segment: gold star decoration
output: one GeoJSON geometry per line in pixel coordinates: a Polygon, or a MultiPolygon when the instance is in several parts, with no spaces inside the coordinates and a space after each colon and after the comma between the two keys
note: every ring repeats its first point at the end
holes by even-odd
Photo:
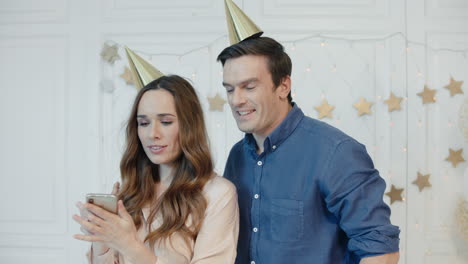
{"type": "Polygon", "coordinates": [[[435,101],[435,96],[436,90],[429,89],[427,86],[425,84],[423,92],[418,93],[417,95],[421,97],[423,101],[423,104],[434,103],[435,101]]]}
{"type": "Polygon", "coordinates": [[[210,106],[209,110],[212,111],[217,111],[222,112],[224,108],[224,105],[226,102],[217,92],[216,96],[212,97],[208,97],[208,99],[210,106]]]}
{"type": "Polygon", "coordinates": [[[398,97],[393,94],[393,92],[391,92],[390,98],[384,101],[384,103],[388,105],[388,111],[391,112],[397,110],[401,110],[401,108],[400,104],[403,98],[402,97],[398,97]]]}
{"type": "Polygon", "coordinates": [[[465,161],[463,157],[462,156],[463,149],[459,149],[458,151],[455,151],[450,148],[449,149],[449,157],[448,157],[444,160],[451,162],[453,167],[457,167],[458,163],[464,162],[465,161]]]}
{"type": "Polygon", "coordinates": [[[118,53],[118,45],[116,44],[111,46],[106,43],[105,43],[100,55],[103,59],[111,64],[114,64],[114,62],[121,59],[118,53]]]}
{"type": "Polygon", "coordinates": [[[450,90],[450,94],[452,97],[457,94],[463,94],[463,90],[461,88],[462,84],[463,86],[463,81],[455,81],[452,76],[450,79],[450,83],[447,85],[443,87],[446,88],[449,90],[450,90]]]}
{"type": "Polygon", "coordinates": [[[417,179],[411,183],[414,184],[418,186],[420,192],[426,187],[430,187],[432,186],[429,181],[430,174],[424,175],[418,172],[417,175],[417,179]]]}
{"type": "Polygon", "coordinates": [[[120,76],[121,78],[125,80],[126,84],[133,84],[133,81],[132,74],[129,68],[127,67],[125,67],[124,71],[120,76]]]}
{"type": "Polygon", "coordinates": [[[392,184],[391,189],[391,191],[384,194],[390,197],[390,204],[392,204],[396,201],[403,201],[401,194],[402,193],[404,189],[402,187],[401,189],[397,188],[392,184]]]}
{"type": "Polygon", "coordinates": [[[335,107],[331,105],[329,105],[326,99],[323,99],[322,104],[318,106],[314,107],[319,113],[319,119],[323,119],[325,117],[333,118],[332,113],[335,107]]]}
{"type": "Polygon", "coordinates": [[[372,114],[371,109],[370,110],[371,106],[375,103],[371,102],[367,102],[365,98],[361,97],[359,102],[353,105],[358,111],[358,115],[361,116],[365,114],[372,114]]]}

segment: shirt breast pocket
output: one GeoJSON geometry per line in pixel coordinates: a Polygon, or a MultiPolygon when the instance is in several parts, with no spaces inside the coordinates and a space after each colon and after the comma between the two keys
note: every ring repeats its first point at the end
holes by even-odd
{"type": "Polygon", "coordinates": [[[276,241],[283,242],[292,242],[297,241],[301,239],[303,235],[303,221],[304,217],[303,210],[303,201],[287,199],[272,199],[270,204],[271,222],[270,228],[272,239],[276,241]]]}

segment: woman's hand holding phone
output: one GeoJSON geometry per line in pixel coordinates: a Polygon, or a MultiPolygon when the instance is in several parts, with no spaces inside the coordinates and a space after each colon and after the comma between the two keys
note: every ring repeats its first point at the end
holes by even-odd
{"type": "MultiPolygon", "coordinates": [[[[108,251],[110,247],[120,251],[124,249],[126,244],[131,242],[131,240],[136,239],[137,232],[132,218],[128,213],[125,208],[122,201],[119,201],[117,205],[117,214],[112,213],[100,207],[90,203],[81,204],[80,202],[76,204],[80,210],[80,216],[74,214],[73,219],[81,225],[81,229],[84,234],[79,234],[73,235],[76,239],[93,242],[93,251],[94,255],[101,255],[108,251]]],[[[112,194],[117,195],[119,191],[119,184],[118,182],[114,184],[112,194]]]]}

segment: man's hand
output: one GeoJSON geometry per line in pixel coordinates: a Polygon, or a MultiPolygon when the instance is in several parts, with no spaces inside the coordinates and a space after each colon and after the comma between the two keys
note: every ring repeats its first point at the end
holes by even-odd
{"type": "Polygon", "coordinates": [[[390,253],[382,255],[374,256],[365,258],[360,261],[360,264],[397,264],[399,260],[399,252],[393,252],[395,253],[390,253]]]}

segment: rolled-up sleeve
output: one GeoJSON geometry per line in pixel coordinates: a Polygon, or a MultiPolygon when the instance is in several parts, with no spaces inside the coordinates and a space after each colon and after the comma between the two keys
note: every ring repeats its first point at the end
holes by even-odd
{"type": "Polygon", "coordinates": [[[399,251],[399,228],[390,223],[390,209],[383,199],[386,184],[375,168],[370,157],[366,151],[365,147],[352,139],[339,142],[329,158],[327,172],[321,180],[321,185],[327,208],[338,220],[340,227],[348,235],[348,249],[361,259],[365,257],[395,252],[399,251]]]}

